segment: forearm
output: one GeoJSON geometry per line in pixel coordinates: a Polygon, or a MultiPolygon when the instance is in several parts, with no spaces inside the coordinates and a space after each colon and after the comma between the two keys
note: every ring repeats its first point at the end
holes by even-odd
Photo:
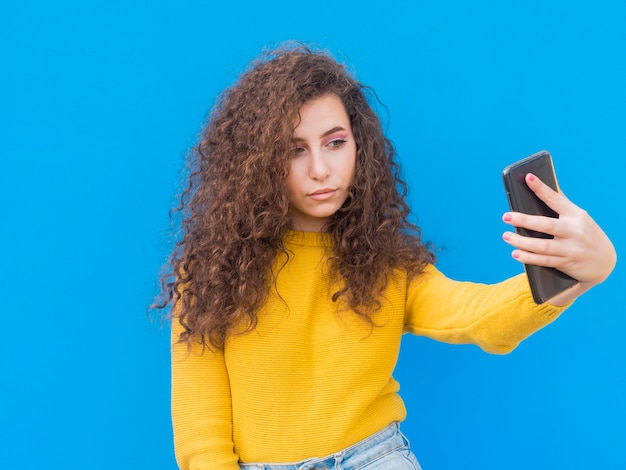
{"type": "Polygon", "coordinates": [[[510,352],[524,339],[556,319],[564,309],[549,304],[537,305],[533,302],[525,275],[520,275],[498,284],[489,285],[455,281],[447,278],[440,273],[433,271],[422,274],[425,278],[418,279],[416,285],[410,290],[407,306],[410,316],[407,323],[407,330],[415,334],[422,335],[441,341],[458,344],[475,344],[488,352],[501,354],[510,352]]]}
{"type": "Polygon", "coordinates": [[[583,282],[579,282],[572,287],[548,300],[548,302],[550,305],[559,307],[568,305],[572,302],[578,297],[592,288],[594,284],[590,283],[583,282]]]}

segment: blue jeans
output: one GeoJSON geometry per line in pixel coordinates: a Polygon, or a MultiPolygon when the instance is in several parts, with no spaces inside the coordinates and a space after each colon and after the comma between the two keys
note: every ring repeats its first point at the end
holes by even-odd
{"type": "Polygon", "coordinates": [[[422,470],[416,458],[409,448],[409,443],[405,436],[400,432],[399,424],[394,422],[382,430],[367,438],[341,451],[325,457],[308,459],[300,462],[290,463],[241,463],[239,467],[243,470],[422,470]]]}

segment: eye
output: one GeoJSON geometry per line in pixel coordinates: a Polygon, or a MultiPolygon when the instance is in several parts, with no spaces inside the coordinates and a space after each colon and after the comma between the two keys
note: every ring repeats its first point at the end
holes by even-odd
{"type": "Polygon", "coordinates": [[[334,139],[332,140],[327,144],[330,148],[335,149],[341,148],[346,142],[346,140],[338,138],[339,139],[334,139]]]}
{"type": "Polygon", "coordinates": [[[291,152],[293,156],[297,156],[300,155],[305,152],[305,151],[304,147],[298,146],[291,148],[291,152]]]}

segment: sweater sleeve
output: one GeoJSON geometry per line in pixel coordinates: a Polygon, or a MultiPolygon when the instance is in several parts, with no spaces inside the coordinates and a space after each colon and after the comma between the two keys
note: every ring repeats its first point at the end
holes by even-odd
{"type": "Polygon", "coordinates": [[[228,375],[222,351],[203,350],[201,346],[195,343],[190,349],[186,343],[178,343],[178,337],[183,328],[175,317],[172,323],[172,417],[176,458],[181,470],[239,470],[238,457],[234,451],[232,431],[231,395],[228,375]]]}
{"type": "Polygon", "coordinates": [[[430,265],[408,285],[405,331],[448,343],[461,344],[475,344],[490,353],[503,354],[510,352],[525,338],[555,320],[566,307],[556,307],[546,304],[536,305],[532,299],[529,286],[525,275],[521,274],[500,283],[491,285],[451,280],[438,271],[434,266],[430,265]]]}

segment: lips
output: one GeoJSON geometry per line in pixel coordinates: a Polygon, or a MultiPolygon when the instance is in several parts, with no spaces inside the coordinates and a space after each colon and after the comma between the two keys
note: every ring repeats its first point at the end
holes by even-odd
{"type": "Polygon", "coordinates": [[[331,198],[337,191],[337,189],[327,188],[322,188],[324,189],[320,189],[308,194],[309,197],[315,200],[322,201],[320,200],[325,200],[331,198]]]}

